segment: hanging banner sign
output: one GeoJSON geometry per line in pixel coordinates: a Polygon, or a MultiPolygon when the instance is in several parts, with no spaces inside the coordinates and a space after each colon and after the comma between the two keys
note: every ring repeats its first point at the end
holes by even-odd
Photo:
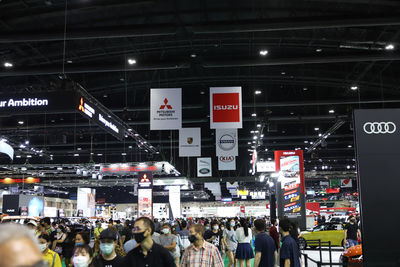
{"type": "Polygon", "coordinates": [[[26,112],[32,113],[39,112],[48,111],[48,112],[61,110],[65,111],[72,110],[77,98],[76,93],[72,91],[56,91],[50,92],[29,93],[9,95],[0,95],[0,113],[9,112],[16,114],[26,112]]]}
{"type": "Polygon", "coordinates": [[[182,157],[197,157],[201,156],[201,128],[183,128],[179,130],[179,156],[182,157]]]}
{"type": "Polygon", "coordinates": [[[236,158],[233,156],[219,156],[218,159],[218,170],[222,171],[225,170],[236,170],[236,158]]]}
{"type": "Polygon", "coordinates": [[[180,186],[170,186],[168,187],[169,193],[169,203],[170,205],[173,218],[173,219],[180,218],[181,216],[181,205],[180,186]]]}
{"type": "Polygon", "coordinates": [[[114,136],[119,140],[123,140],[125,136],[125,129],[123,125],[118,121],[112,113],[108,114],[102,111],[96,106],[94,102],[91,101],[87,98],[82,96],[79,99],[76,107],[79,113],[80,113],[95,123],[107,132],[114,136]]]}
{"type": "Polygon", "coordinates": [[[212,163],[211,158],[197,158],[197,176],[200,177],[211,177],[212,175],[212,163]]]}
{"type": "Polygon", "coordinates": [[[148,171],[152,172],[156,174],[160,174],[164,175],[167,174],[171,174],[172,170],[174,169],[172,165],[168,162],[143,162],[141,163],[124,163],[108,164],[100,165],[100,174],[105,175],[113,175],[113,176],[117,175],[121,176],[128,175],[135,175],[139,172],[144,172],[148,171]]]}
{"type": "Polygon", "coordinates": [[[216,155],[219,156],[238,156],[238,133],[237,129],[216,129],[216,155]]]}
{"type": "Polygon", "coordinates": [[[150,130],[174,130],[182,128],[182,92],[181,88],[164,88],[162,89],[151,89],[150,100],[150,130]]]}
{"type": "Polygon", "coordinates": [[[339,185],[343,188],[352,188],[352,179],[341,179],[341,185],[339,185]]]}
{"type": "Polygon", "coordinates": [[[305,227],[305,201],[304,199],[305,195],[304,170],[303,155],[303,151],[299,150],[295,150],[293,151],[275,151],[275,161],[276,165],[275,168],[277,173],[279,173],[279,177],[278,181],[281,185],[277,187],[278,207],[279,217],[287,216],[287,217],[298,221],[300,228],[305,227]]]}
{"type": "Polygon", "coordinates": [[[153,174],[150,172],[140,172],[138,176],[138,217],[145,217],[152,218],[153,214],[152,205],[153,207],[153,174]]]}
{"type": "Polygon", "coordinates": [[[221,129],[242,128],[242,104],[241,87],[210,87],[210,128],[215,129],[219,128],[221,129]]]}

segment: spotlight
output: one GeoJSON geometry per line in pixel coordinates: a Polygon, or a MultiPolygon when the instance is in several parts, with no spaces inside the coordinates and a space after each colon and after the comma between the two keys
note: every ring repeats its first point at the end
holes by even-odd
{"type": "Polygon", "coordinates": [[[133,65],[137,63],[135,59],[128,59],[128,63],[129,65],[133,65]]]}

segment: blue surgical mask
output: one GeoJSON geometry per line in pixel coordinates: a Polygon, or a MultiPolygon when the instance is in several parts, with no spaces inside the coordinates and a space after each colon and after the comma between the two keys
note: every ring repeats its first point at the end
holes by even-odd
{"type": "Polygon", "coordinates": [[[79,242],[74,244],[76,245],[74,246],[83,246],[84,245],[83,242],[79,242]]]}
{"type": "Polygon", "coordinates": [[[235,226],[235,222],[231,222],[230,224],[232,228],[233,227],[235,226]]]}
{"type": "Polygon", "coordinates": [[[208,230],[211,228],[208,226],[206,226],[205,229],[208,230]]]}
{"type": "Polygon", "coordinates": [[[109,255],[113,252],[114,248],[114,243],[100,243],[100,248],[101,252],[105,254],[105,255],[109,255]]]}

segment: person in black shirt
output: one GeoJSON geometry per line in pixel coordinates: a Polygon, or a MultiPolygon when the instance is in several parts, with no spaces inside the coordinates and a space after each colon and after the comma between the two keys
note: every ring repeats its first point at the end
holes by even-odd
{"type": "Polygon", "coordinates": [[[346,224],[344,232],[344,244],[348,247],[350,247],[358,245],[358,238],[361,238],[361,232],[356,222],[356,220],[354,216],[350,216],[350,222],[347,224],[346,224]]]}
{"type": "Polygon", "coordinates": [[[275,252],[276,246],[274,241],[271,236],[266,233],[266,223],[264,219],[258,219],[254,221],[255,232],[257,233],[255,240],[255,253],[256,251],[254,262],[254,267],[274,267],[275,259],[275,252]]]}
{"type": "Polygon", "coordinates": [[[121,232],[121,240],[124,245],[127,241],[128,241],[132,239],[132,231],[131,227],[130,222],[129,220],[126,220],[124,224],[124,227],[121,232]]]}
{"type": "Polygon", "coordinates": [[[291,226],[291,222],[287,219],[282,219],[279,224],[280,231],[282,235],[282,245],[280,249],[280,267],[300,267],[300,259],[298,247],[296,242],[290,235],[291,226]]]}
{"type": "Polygon", "coordinates": [[[112,230],[110,229],[106,229],[100,233],[100,254],[95,258],[94,262],[94,266],[97,267],[118,267],[122,265],[123,263],[123,259],[122,257],[117,255],[115,251],[115,249],[117,242],[117,234],[112,230]]]}
{"type": "Polygon", "coordinates": [[[124,260],[124,265],[122,266],[129,267],[176,267],[174,260],[169,251],[160,245],[156,244],[152,239],[152,235],[154,232],[154,224],[149,218],[145,217],[141,217],[135,221],[133,232],[133,236],[136,241],[140,245],[128,253],[124,260]]]}
{"type": "Polygon", "coordinates": [[[221,255],[222,255],[222,251],[223,235],[222,231],[219,230],[219,225],[217,221],[213,221],[211,224],[211,230],[207,230],[204,234],[204,239],[217,247],[221,255]]]}

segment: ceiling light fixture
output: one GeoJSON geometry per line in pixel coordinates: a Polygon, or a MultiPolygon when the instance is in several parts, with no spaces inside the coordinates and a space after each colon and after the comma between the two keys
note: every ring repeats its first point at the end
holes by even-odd
{"type": "Polygon", "coordinates": [[[255,140],[259,138],[257,136],[253,136],[254,141],[255,140]]]}
{"type": "Polygon", "coordinates": [[[196,54],[192,54],[190,55],[192,58],[196,58],[198,56],[196,54]]]}
{"type": "Polygon", "coordinates": [[[394,50],[395,46],[393,44],[389,44],[385,46],[385,50],[394,50]]]}
{"type": "Polygon", "coordinates": [[[282,75],[285,75],[287,73],[285,72],[281,72],[282,75]]]}
{"type": "Polygon", "coordinates": [[[315,51],[319,53],[320,52],[322,52],[322,49],[321,48],[317,48],[315,51]]]}
{"type": "Polygon", "coordinates": [[[135,59],[128,59],[128,63],[129,65],[133,65],[137,63],[135,59]]]}
{"type": "Polygon", "coordinates": [[[256,117],[258,115],[256,113],[252,113],[251,115],[252,117],[256,117]]]}
{"type": "Polygon", "coordinates": [[[317,127],[314,128],[315,131],[319,131],[321,129],[317,127]]]}
{"type": "Polygon", "coordinates": [[[79,157],[79,154],[75,153],[77,154],[72,155],[75,157],[79,157]]]}
{"type": "Polygon", "coordinates": [[[329,110],[329,113],[332,114],[336,112],[332,109],[333,110],[329,110]]]}
{"type": "Polygon", "coordinates": [[[258,95],[262,93],[260,90],[256,90],[254,93],[256,94],[254,95],[258,95]]]}
{"type": "Polygon", "coordinates": [[[268,54],[268,50],[260,50],[259,53],[261,56],[266,56],[268,54]]]}
{"type": "Polygon", "coordinates": [[[24,123],[24,121],[18,121],[18,124],[23,125],[24,123]]]}
{"type": "Polygon", "coordinates": [[[358,88],[359,87],[354,85],[349,88],[354,91],[358,89],[358,88]]]}
{"type": "Polygon", "coordinates": [[[5,62],[4,65],[4,67],[9,68],[13,67],[13,64],[9,62],[5,62]]]}

